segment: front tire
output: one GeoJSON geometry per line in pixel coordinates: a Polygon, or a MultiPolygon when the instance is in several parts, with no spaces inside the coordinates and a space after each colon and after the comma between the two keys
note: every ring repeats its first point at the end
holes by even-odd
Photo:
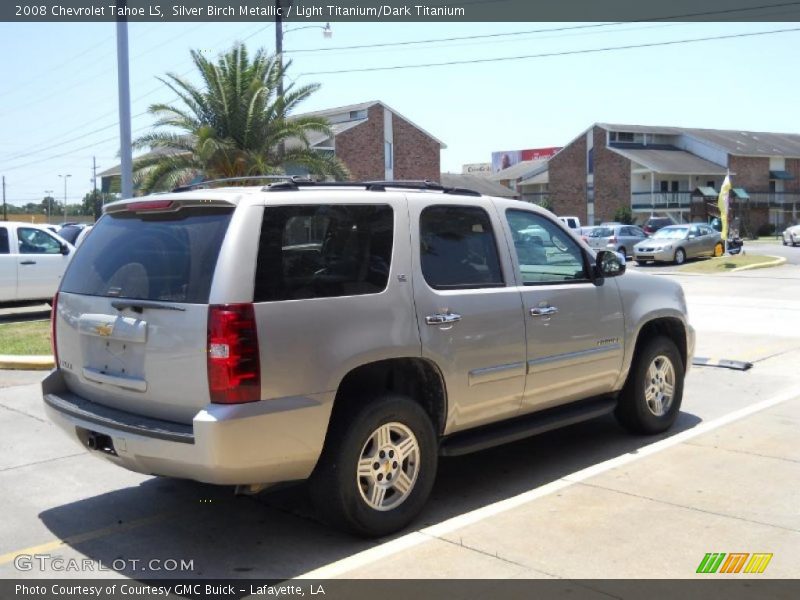
{"type": "Polygon", "coordinates": [[[643,434],[657,434],[669,429],[675,421],[679,412],[682,398],[685,368],[677,347],[671,339],[664,336],[658,336],[642,345],[637,351],[624,388],[621,393],[615,413],[618,420],[624,427],[634,433],[643,434]]]}
{"type": "Polygon", "coordinates": [[[345,529],[362,536],[375,537],[390,534],[408,525],[421,511],[432,489],[436,474],[438,459],[437,437],[429,416],[419,404],[404,396],[387,395],[339,414],[332,422],[320,460],[309,482],[312,499],[325,520],[335,527],[345,529]]]}
{"type": "Polygon", "coordinates": [[[682,248],[678,248],[675,252],[674,259],[674,263],[677,265],[681,265],[685,263],[686,257],[686,253],[682,248]]]}

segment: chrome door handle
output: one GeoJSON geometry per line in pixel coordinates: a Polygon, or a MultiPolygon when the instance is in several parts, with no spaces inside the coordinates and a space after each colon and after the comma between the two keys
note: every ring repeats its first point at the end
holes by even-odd
{"type": "Polygon", "coordinates": [[[558,312],[558,308],[551,306],[545,307],[535,307],[530,309],[530,315],[534,317],[552,315],[558,312]]]}
{"type": "Polygon", "coordinates": [[[427,325],[434,325],[451,324],[460,321],[462,317],[460,314],[452,313],[438,313],[426,316],[425,319],[427,325]]]}
{"type": "Polygon", "coordinates": [[[26,261],[22,261],[21,260],[20,265],[32,265],[36,264],[36,261],[28,260],[26,261]]]}

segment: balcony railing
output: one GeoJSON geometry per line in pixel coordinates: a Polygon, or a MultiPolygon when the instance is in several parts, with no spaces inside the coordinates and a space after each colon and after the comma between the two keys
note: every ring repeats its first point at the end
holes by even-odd
{"type": "MultiPolygon", "coordinates": [[[[683,191],[679,192],[632,192],[631,197],[631,205],[633,210],[652,210],[685,209],[691,208],[692,202],[702,202],[707,199],[700,197],[692,198],[691,191],[683,191]]],[[[783,208],[790,211],[794,206],[800,209],[800,193],[788,192],[748,192],[749,200],[734,199],[734,203],[741,206],[746,203],[753,207],[783,208]]]]}
{"type": "Polygon", "coordinates": [[[691,192],[687,191],[671,192],[651,192],[633,192],[631,195],[631,206],[633,210],[656,210],[679,209],[688,209],[691,205],[691,192]]]}

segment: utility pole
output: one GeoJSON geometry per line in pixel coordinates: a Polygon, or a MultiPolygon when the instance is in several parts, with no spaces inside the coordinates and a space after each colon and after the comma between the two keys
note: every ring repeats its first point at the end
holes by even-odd
{"type": "Polygon", "coordinates": [[[7,222],[6,194],[6,191],[5,176],[2,176],[2,188],[3,210],[3,220],[7,222]]]}
{"type": "MultiPolygon", "coordinates": [[[[127,17],[118,17],[116,26],[117,38],[118,86],[119,108],[120,142],[121,170],[121,193],[123,199],[133,197],[132,167],[131,111],[130,104],[128,45],[127,17]]],[[[117,6],[124,8],[127,0],[117,0],[117,6]]]]}
{"type": "MultiPolygon", "coordinates": [[[[275,0],[276,13],[275,22],[275,43],[276,51],[275,58],[278,64],[279,72],[277,94],[276,100],[283,101],[284,89],[283,56],[283,27],[282,4],[282,0],[275,0]]],[[[285,151],[285,142],[281,140],[278,147],[278,154],[282,161],[285,151]]],[[[281,110],[280,118],[285,118],[285,114],[281,110]]],[[[285,0],[288,6],[291,4],[291,0],[285,0]]]]}

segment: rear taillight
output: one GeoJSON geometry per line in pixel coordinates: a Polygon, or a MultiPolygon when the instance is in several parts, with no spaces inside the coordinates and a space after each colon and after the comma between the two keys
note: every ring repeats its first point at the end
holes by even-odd
{"type": "Polygon", "coordinates": [[[208,317],[208,337],[207,360],[208,382],[211,402],[229,404],[250,402],[260,400],[260,362],[256,323],[252,304],[210,305],[208,317]]]}
{"type": "Polygon", "coordinates": [[[609,244],[616,244],[618,240],[617,239],[615,236],[612,236],[608,241],[609,244]]]}
{"type": "Polygon", "coordinates": [[[55,368],[59,367],[56,338],[56,323],[57,315],[58,295],[57,291],[52,300],[51,313],[51,345],[54,358],[55,368]]]}

